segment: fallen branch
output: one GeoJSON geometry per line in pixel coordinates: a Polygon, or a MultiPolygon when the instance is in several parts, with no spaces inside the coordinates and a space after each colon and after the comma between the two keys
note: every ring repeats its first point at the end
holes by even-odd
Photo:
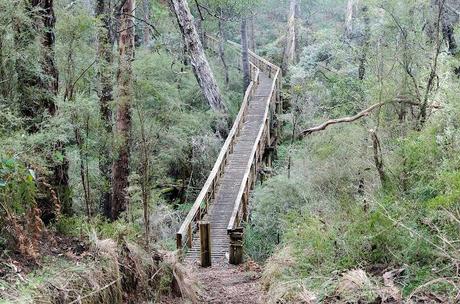
{"type": "Polygon", "coordinates": [[[353,122],[363,117],[367,116],[374,110],[383,106],[387,102],[380,102],[382,103],[377,103],[353,116],[330,120],[318,126],[307,129],[303,131],[299,134],[303,137],[319,131],[325,130],[328,126],[341,123],[346,123],[353,122]]]}
{"type": "Polygon", "coordinates": [[[117,279],[104,286],[103,287],[93,291],[88,294],[81,297],[79,295],[77,299],[68,304],[81,303],[82,300],[92,296],[110,287],[116,283],[120,280],[121,280],[121,277],[117,279]]]}

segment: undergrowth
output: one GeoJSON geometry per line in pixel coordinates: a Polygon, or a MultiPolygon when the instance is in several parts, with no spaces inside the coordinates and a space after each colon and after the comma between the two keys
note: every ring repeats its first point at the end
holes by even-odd
{"type": "Polygon", "coordinates": [[[326,301],[336,294],[343,274],[354,269],[363,269],[370,277],[377,295],[384,289],[384,274],[396,269],[401,269],[401,273],[393,278],[403,297],[415,299],[422,294],[430,293],[443,295],[449,302],[454,300],[459,290],[457,283],[460,247],[457,241],[460,230],[460,211],[458,188],[460,184],[459,158],[452,154],[458,143],[458,130],[453,135],[448,123],[432,124],[421,132],[415,132],[403,140],[396,140],[396,150],[386,158],[389,181],[383,188],[380,184],[370,156],[357,157],[360,149],[367,149],[364,143],[359,146],[360,139],[366,136],[363,128],[351,126],[330,130],[310,138],[297,148],[281,148],[288,152],[279,161],[278,175],[270,179],[256,190],[252,210],[252,222],[248,229],[246,240],[247,253],[253,258],[265,264],[264,284],[274,298],[294,299],[304,291],[312,292],[319,301],[326,301]],[[289,152],[292,156],[292,168],[288,179],[285,165],[289,152]],[[344,132],[348,134],[346,138],[342,136],[344,132]]]}

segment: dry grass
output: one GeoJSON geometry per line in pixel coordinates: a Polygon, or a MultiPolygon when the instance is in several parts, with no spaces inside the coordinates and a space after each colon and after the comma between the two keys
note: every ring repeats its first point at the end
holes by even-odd
{"type": "Polygon", "coordinates": [[[46,267],[34,274],[24,277],[21,281],[4,284],[0,282],[0,299],[7,301],[6,303],[60,303],[78,303],[89,304],[108,303],[112,304],[125,303],[140,303],[144,301],[158,302],[162,296],[176,294],[188,299],[193,303],[198,303],[195,288],[187,272],[178,262],[174,253],[158,252],[148,253],[136,245],[123,240],[118,243],[110,239],[100,240],[93,238],[90,252],[85,260],[77,263],[64,263],[46,267]],[[174,290],[174,286],[178,286],[178,290],[174,290]]]}

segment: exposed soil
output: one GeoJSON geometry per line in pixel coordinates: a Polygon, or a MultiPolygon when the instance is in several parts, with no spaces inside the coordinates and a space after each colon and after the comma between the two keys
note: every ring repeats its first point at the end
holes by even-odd
{"type": "Polygon", "coordinates": [[[263,293],[259,283],[260,275],[260,268],[252,269],[245,266],[241,267],[237,267],[229,265],[224,266],[216,266],[208,269],[198,268],[197,271],[197,276],[205,292],[203,303],[222,304],[252,304],[263,303],[263,293]]]}
{"type": "MultiPolygon", "coordinates": [[[[224,263],[207,268],[202,268],[197,265],[190,266],[189,271],[197,283],[199,291],[199,303],[214,304],[260,304],[265,303],[264,299],[265,295],[260,285],[261,269],[255,262],[248,262],[240,266],[234,266],[224,263]]],[[[185,300],[177,298],[169,298],[162,301],[163,304],[169,304],[190,303],[185,300]]]]}

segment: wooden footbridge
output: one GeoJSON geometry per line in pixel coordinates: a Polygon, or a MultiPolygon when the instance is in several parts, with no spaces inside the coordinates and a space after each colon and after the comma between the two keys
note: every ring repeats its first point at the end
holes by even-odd
{"type": "MultiPolygon", "coordinates": [[[[277,116],[281,111],[282,107],[280,95],[281,79],[281,72],[279,67],[250,51],[249,53],[251,82],[246,91],[241,107],[230,132],[222,148],[213,168],[195,202],[176,235],[177,248],[182,252],[185,262],[190,263],[201,261],[201,266],[209,266],[213,263],[223,263],[228,261],[233,264],[240,264],[243,258],[242,243],[244,234],[243,223],[248,220],[248,205],[250,193],[254,186],[265,165],[271,166],[271,153],[276,145],[279,131],[277,116]]],[[[218,40],[208,36],[208,47],[217,52],[220,46],[218,40]]],[[[228,42],[229,46],[235,51],[239,52],[241,46],[232,42],[228,42]]]]}

